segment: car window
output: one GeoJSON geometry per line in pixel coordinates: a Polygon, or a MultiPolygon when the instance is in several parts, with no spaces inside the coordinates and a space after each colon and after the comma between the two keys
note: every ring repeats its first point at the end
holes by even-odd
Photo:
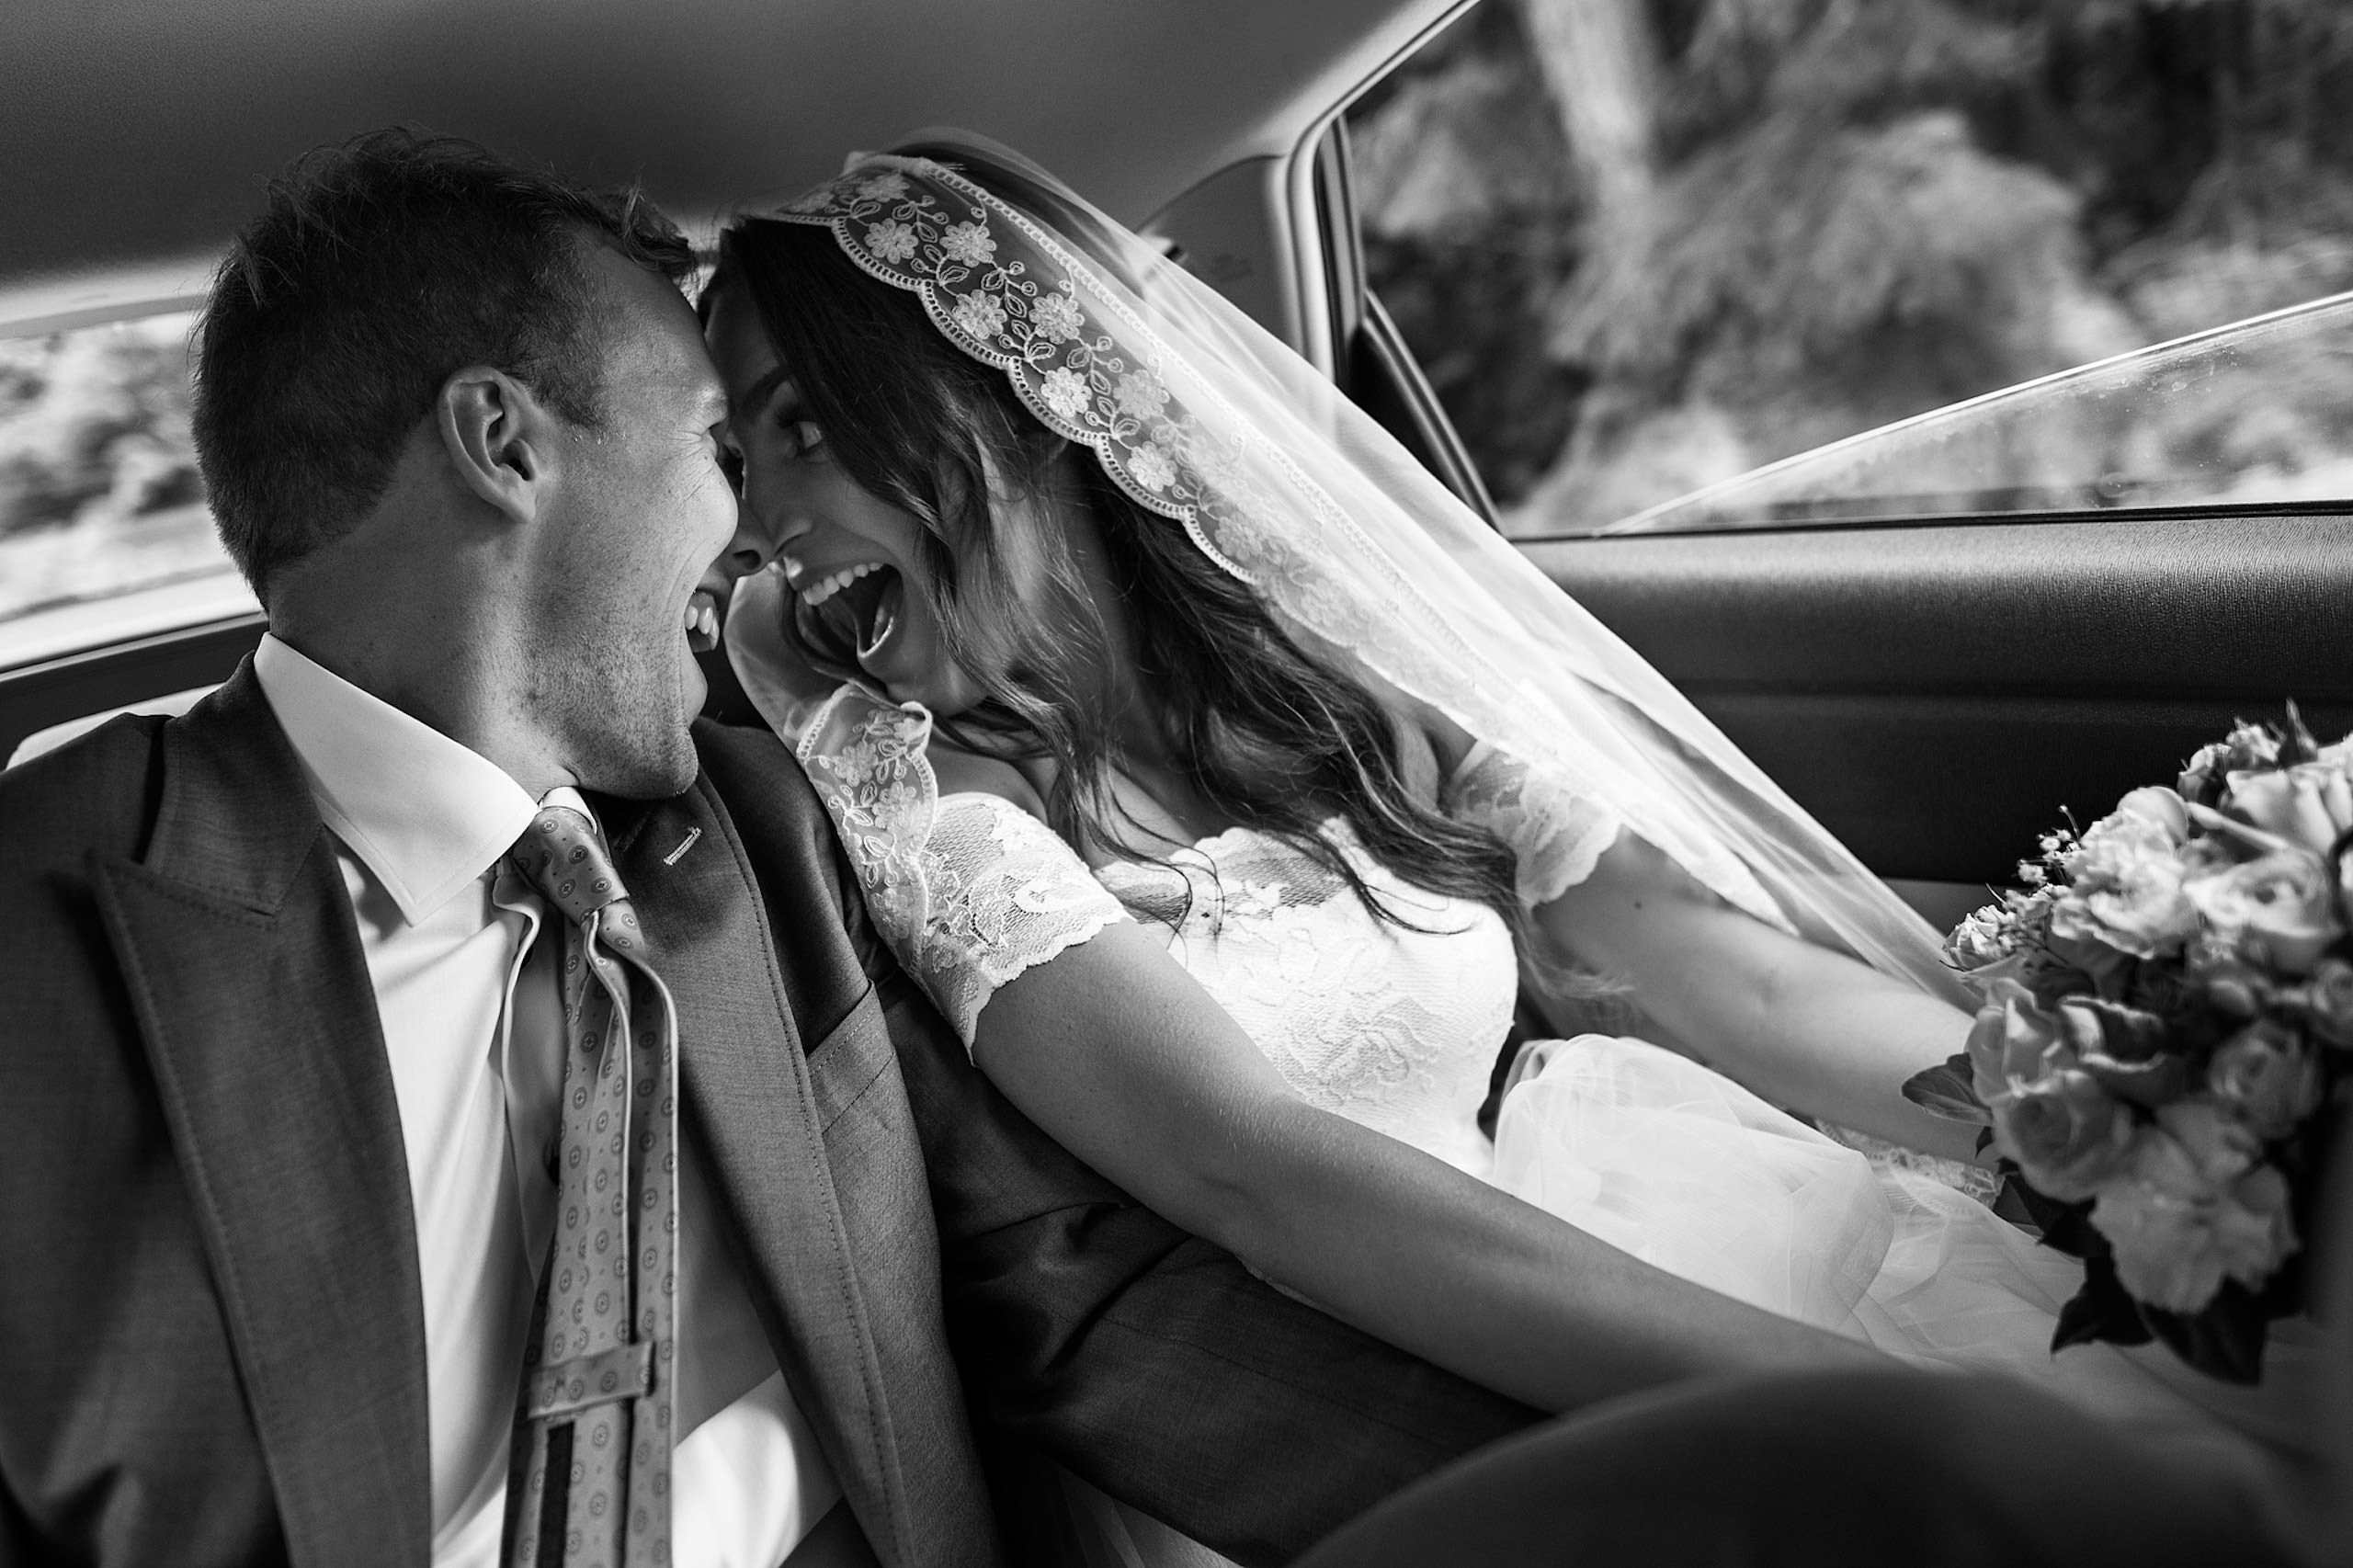
{"type": "Polygon", "coordinates": [[[2342,312],[2284,319],[2234,349],[2210,340],[2069,383],[2048,378],[2353,290],[2353,144],[2334,108],[2353,97],[2353,7],[2311,0],[2070,0],[1854,6],[1807,0],[1485,0],[1351,107],[1348,120],[1367,271],[1478,465],[1511,533],[1537,537],[1654,528],[1874,519],[1910,514],[2346,499],[2348,380],[2342,312]],[[1858,450],[1748,492],[1741,514],[1665,505],[1846,438],[2040,381],[2006,409],[1906,434],[1874,474],[1858,450]],[[1934,464],[1907,493],[1901,470],[1934,446],[1934,464]]]}
{"type": "Polygon", "coordinates": [[[99,643],[256,608],[219,543],[204,502],[189,435],[188,312],[173,312],[0,341],[0,669],[23,665],[99,643]]]}
{"type": "Polygon", "coordinates": [[[1829,446],[1606,526],[1602,533],[1650,533],[1942,517],[2183,507],[2327,506],[2353,501],[2353,294],[2049,378],[1829,446]]]}

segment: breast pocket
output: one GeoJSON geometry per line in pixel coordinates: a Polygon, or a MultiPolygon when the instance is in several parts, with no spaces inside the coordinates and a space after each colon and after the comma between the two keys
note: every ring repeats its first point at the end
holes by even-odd
{"type": "Polygon", "coordinates": [[[829,1140],[838,1119],[877,1087],[878,1081],[888,1074],[893,1085],[897,1083],[893,1047],[877,990],[870,984],[851,1009],[809,1052],[809,1066],[820,1124],[829,1140]]]}
{"type": "Polygon", "coordinates": [[[810,1055],[812,1079],[824,1149],[860,1275],[878,1286],[869,1293],[870,1308],[876,1301],[936,1302],[938,1239],[928,1195],[926,1166],[881,998],[871,988],[810,1055]]]}

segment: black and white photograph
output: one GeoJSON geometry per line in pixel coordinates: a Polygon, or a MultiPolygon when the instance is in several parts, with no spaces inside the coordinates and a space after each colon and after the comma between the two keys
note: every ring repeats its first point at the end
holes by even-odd
{"type": "Polygon", "coordinates": [[[2314,0],[17,0],[0,14],[0,1568],[2347,1568],[2353,1564],[2353,3],[2314,0]]]}

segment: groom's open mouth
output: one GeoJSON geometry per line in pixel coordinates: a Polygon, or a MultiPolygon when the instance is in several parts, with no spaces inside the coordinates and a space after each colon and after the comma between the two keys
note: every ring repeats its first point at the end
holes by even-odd
{"type": "Polygon", "coordinates": [[[699,654],[713,652],[719,646],[720,619],[716,597],[708,590],[698,590],[691,596],[684,612],[684,629],[690,650],[699,654]]]}
{"type": "Polygon", "coordinates": [[[904,589],[903,577],[895,568],[878,562],[864,562],[835,571],[805,585],[797,596],[795,617],[801,637],[812,648],[835,653],[845,664],[862,665],[882,648],[901,625],[904,589]]]}

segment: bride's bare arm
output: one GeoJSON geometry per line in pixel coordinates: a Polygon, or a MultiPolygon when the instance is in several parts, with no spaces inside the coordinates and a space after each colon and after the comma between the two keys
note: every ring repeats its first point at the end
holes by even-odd
{"type": "Polygon", "coordinates": [[[1669,1276],[1427,1154],[1299,1100],[1230,1016],[1142,927],[1121,923],[1024,972],[997,990],[978,1018],[973,1058],[1002,1092],[1056,1141],[1169,1220],[1220,1244],[1358,1327],[1525,1403],[1556,1410],[1683,1376],[1719,1370],[1877,1364],[1876,1352],[1669,1276]]]}
{"type": "Polygon", "coordinates": [[[1641,839],[1621,833],[1590,876],[1537,912],[1545,932],[1587,965],[1627,977],[1636,1004],[1688,1050],[1768,1099],[1929,1153],[1959,1159],[1974,1158],[1975,1129],[1924,1111],[1901,1097],[1903,1080],[1960,1051],[1969,1026],[1967,1015],[1844,955],[1802,941],[1730,907],[1693,881],[1672,859],[1641,839]]]}
{"type": "MultiPolygon", "coordinates": [[[[1770,1100],[1928,1153],[1961,1160],[1976,1159],[1975,1128],[1927,1113],[1901,1097],[1904,1079],[1959,1052],[1970,1024],[1965,1014],[1851,958],[1790,937],[1725,904],[1646,841],[1622,831],[1586,879],[1536,910],[1537,924],[1555,945],[1587,966],[1629,979],[1636,1004],[1676,1042],[1770,1100]]],[[[1426,739],[1445,774],[1451,778],[1473,745],[1471,735],[1427,708],[1404,704],[1399,711],[1426,739]]]]}

